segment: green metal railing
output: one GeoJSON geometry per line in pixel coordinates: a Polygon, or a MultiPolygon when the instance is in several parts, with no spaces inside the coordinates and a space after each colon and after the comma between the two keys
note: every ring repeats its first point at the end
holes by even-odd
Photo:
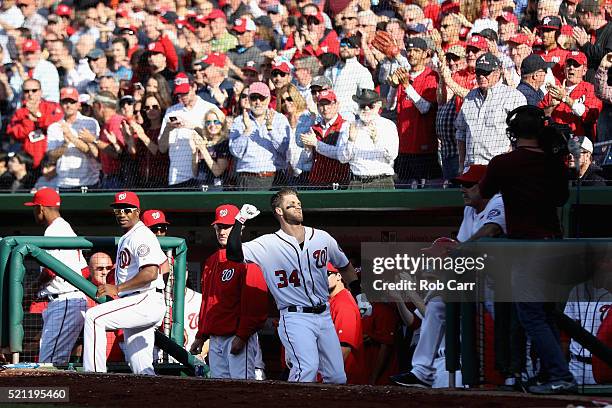
{"type": "MultiPolygon", "coordinates": [[[[24,258],[28,256],[32,257],[40,264],[50,269],[96,301],[102,302],[106,299],[95,299],[96,287],[91,283],[46,252],[42,249],[92,249],[115,248],[119,239],[115,237],[84,237],[68,238],[29,236],[3,238],[0,243],[0,307],[1,347],[9,347],[10,353],[18,353],[22,351],[23,331],[23,280],[25,273],[24,258]]],[[[174,250],[174,281],[173,292],[174,302],[172,310],[173,324],[170,338],[175,344],[182,345],[184,333],[183,325],[187,246],[184,239],[172,237],[159,237],[160,244],[163,250],[174,250]]],[[[181,363],[191,365],[195,362],[194,358],[188,354],[178,359],[181,363]]]]}

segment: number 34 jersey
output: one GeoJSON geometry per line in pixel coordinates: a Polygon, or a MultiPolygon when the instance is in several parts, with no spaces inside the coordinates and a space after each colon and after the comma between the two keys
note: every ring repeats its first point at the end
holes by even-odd
{"type": "Polygon", "coordinates": [[[344,267],[350,263],[334,238],[325,231],[305,226],[305,240],[301,246],[296,239],[280,230],[272,234],[267,234],[247,243],[242,244],[245,261],[257,263],[262,270],[269,290],[277,303],[277,307],[281,310],[293,305],[295,306],[310,307],[327,302],[329,297],[327,270],[327,261],[338,268],[344,267]]]}

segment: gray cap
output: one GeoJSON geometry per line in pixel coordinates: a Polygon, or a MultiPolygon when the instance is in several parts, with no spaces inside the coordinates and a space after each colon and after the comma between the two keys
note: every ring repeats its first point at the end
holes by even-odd
{"type": "Polygon", "coordinates": [[[97,59],[101,58],[105,56],[105,54],[103,50],[99,48],[96,48],[92,50],[85,56],[89,59],[97,59]]]}
{"type": "Polygon", "coordinates": [[[310,87],[316,86],[327,89],[332,88],[332,84],[330,80],[327,77],[323,76],[317,76],[315,77],[314,77],[310,85],[310,87]]]}

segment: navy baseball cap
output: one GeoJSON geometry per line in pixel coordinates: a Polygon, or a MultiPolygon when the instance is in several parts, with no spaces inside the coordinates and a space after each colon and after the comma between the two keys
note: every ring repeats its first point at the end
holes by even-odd
{"type": "Polygon", "coordinates": [[[501,64],[498,58],[493,55],[494,54],[489,53],[485,53],[476,60],[476,64],[475,69],[490,72],[500,68],[501,64]]]}
{"type": "Polygon", "coordinates": [[[411,49],[415,48],[423,50],[429,49],[426,42],[423,38],[417,37],[412,37],[407,40],[406,45],[406,49],[411,49]]]}

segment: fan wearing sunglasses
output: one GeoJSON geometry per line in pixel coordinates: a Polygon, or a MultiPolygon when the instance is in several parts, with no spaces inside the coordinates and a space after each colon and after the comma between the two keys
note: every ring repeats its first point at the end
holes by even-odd
{"type": "Polygon", "coordinates": [[[579,51],[572,51],[567,54],[564,66],[565,80],[563,84],[558,86],[554,85],[548,87],[548,93],[538,106],[544,109],[545,113],[551,117],[555,122],[567,124],[571,127],[574,134],[591,136],[595,135],[596,121],[602,108],[602,101],[596,97],[593,84],[584,80],[587,70],[587,58],[585,54],[579,51]]]}
{"type": "Polygon", "coordinates": [[[332,81],[333,89],[338,99],[340,106],[340,114],[347,119],[352,119],[357,114],[358,106],[351,98],[361,89],[374,89],[374,84],[372,76],[369,70],[358,61],[357,57],[360,52],[360,47],[361,41],[359,36],[344,37],[340,43],[340,61],[333,66],[326,69],[324,75],[332,81]]]}
{"type": "Polygon", "coordinates": [[[343,135],[338,148],[338,158],[340,162],[349,164],[351,173],[351,180],[349,184],[349,189],[394,189],[393,175],[395,174],[393,166],[398,153],[399,139],[395,123],[379,115],[382,104],[381,98],[376,91],[369,89],[362,89],[352,99],[359,107],[359,118],[351,124],[348,131],[343,135]]]}
{"type": "Polygon", "coordinates": [[[228,132],[226,121],[226,116],[218,108],[213,108],[207,112],[205,116],[204,129],[202,135],[194,133],[193,137],[194,145],[192,166],[197,185],[207,185],[209,190],[221,191],[224,183],[231,156],[229,151],[228,132]]]}
{"type": "Polygon", "coordinates": [[[235,120],[229,134],[229,145],[230,151],[235,160],[236,171],[238,178],[238,183],[241,189],[248,189],[267,190],[272,187],[277,171],[284,172],[287,166],[286,159],[287,148],[291,131],[288,120],[281,114],[269,108],[271,93],[267,85],[262,82],[255,82],[249,86],[249,105],[248,112],[242,115],[242,120],[235,120]]]}

